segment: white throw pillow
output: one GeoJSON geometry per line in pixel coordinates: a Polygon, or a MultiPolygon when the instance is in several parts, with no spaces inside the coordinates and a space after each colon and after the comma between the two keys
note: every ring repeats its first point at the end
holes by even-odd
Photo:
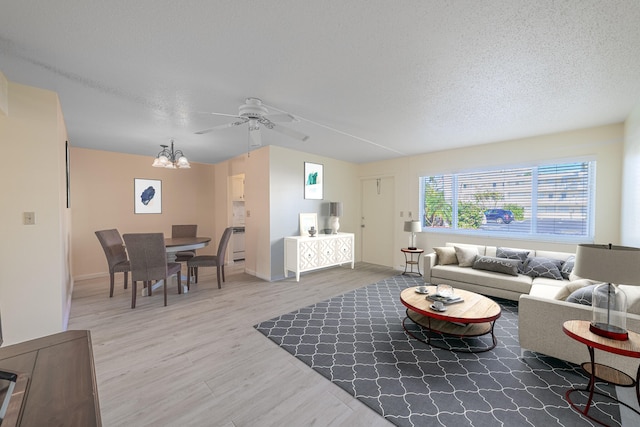
{"type": "Polygon", "coordinates": [[[455,251],[458,262],[459,267],[472,267],[478,252],[477,248],[468,247],[464,247],[454,246],[455,251]]]}
{"type": "Polygon", "coordinates": [[[458,261],[454,247],[434,247],[434,250],[438,258],[438,265],[458,264],[458,261]]]}

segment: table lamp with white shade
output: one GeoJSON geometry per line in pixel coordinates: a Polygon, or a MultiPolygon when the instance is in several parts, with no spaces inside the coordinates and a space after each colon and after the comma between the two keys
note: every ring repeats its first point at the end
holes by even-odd
{"type": "Polygon", "coordinates": [[[576,261],[573,273],[577,276],[599,282],[605,282],[594,287],[592,295],[592,308],[593,316],[590,326],[590,331],[597,335],[616,340],[628,340],[626,325],[627,298],[625,292],[616,285],[640,285],[640,248],[610,245],[579,244],[576,253],[576,261]]]}
{"type": "Polygon", "coordinates": [[[406,221],[404,224],[404,231],[409,232],[411,233],[410,242],[408,249],[411,250],[416,250],[417,248],[415,245],[415,233],[417,232],[421,232],[422,230],[420,221],[406,221]]]}
{"type": "Polygon", "coordinates": [[[343,207],[342,202],[330,202],[330,214],[329,225],[332,231],[332,234],[337,234],[340,226],[339,222],[339,218],[343,213],[343,207]]]}

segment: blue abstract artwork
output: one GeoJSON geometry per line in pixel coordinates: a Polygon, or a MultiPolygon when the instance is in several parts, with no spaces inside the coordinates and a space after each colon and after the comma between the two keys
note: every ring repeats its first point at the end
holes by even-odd
{"type": "Polygon", "coordinates": [[[141,197],[141,201],[145,206],[149,204],[149,203],[153,198],[155,194],[155,190],[153,186],[149,186],[142,192],[141,197]]]}
{"type": "Polygon", "coordinates": [[[160,180],[140,179],[134,179],[134,206],[136,214],[159,213],[162,213],[162,203],[161,198],[162,194],[161,187],[162,183],[160,180]]]}

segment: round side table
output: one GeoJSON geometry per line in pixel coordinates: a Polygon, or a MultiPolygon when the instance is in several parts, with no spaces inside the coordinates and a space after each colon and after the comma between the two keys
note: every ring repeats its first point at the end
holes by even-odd
{"type": "Polygon", "coordinates": [[[416,274],[422,276],[420,269],[419,261],[420,259],[420,255],[424,253],[424,250],[419,248],[402,248],[400,252],[403,252],[405,257],[405,269],[402,275],[416,274]],[[414,266],[417,266],[417,271],[414,271],[414,266]],[[417,259],[414,260],[414,255],[417,255],[417,259]],[[407,271],[407,269],[409,266],[411,270],[407,271]]]}
{"type": "Polygon", "coordinates": [[[570,405],[584,416],[602,425],[607,425],[592,417],[588,413],[593,401],[594,393],[603,396],[625,406],[639,415],[640,413],[634,408],[619,400],[613,396],[603,393],[594,390],[596,380],[604,381],[614,385],[625,387],[636,387],[636,398],[640,401],[640,365],[635,379],[626,374],[612,367],[596,363],[594,357],[594,348],[600,350],[632,358],[640,358],[640,334],[628,330],[629,339],[622,341],[606,338],[592,333],[589,329],[590,322],[581,320],[570,320],[563,323],[563,332],[573,339],[587,345],[591,361],[582,364],[582,368],[591,376],[589,382],[585,389],[573,388],[567,391],[565,396],[570,405]],[[575,392],[588,392],[589,396],[584,409],[580,409],[571,399],[571,394],[575,392]]]}

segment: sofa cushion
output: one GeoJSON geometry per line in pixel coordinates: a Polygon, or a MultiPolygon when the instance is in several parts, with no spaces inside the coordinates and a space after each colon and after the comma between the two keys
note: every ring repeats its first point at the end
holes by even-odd
{"type": "Polygon", "coordinates": [[[452,282],[471,283],[480,286],[496,289],[503,289],[523,294],[528,294],[531,288],[532,280],[529,276],[523,275],[514,276],[487,271],[468,268],[461,268],[457,266],[451,265],[442,266],[438,265],[431,269],[431,277],[430,281],[437,284],[441,279],[446,283],[452,282]]]}
{"type": "Polygon", "coordinates": [[[472,268],[476,269],[496,272],[516,276],[518,275],[518,266],[520,261],[513,259],[509,259],[496,257],[482,256],[477,256],[472,267],[472,268]]]}
{"type": "Polygon", "coordinates": [[[564,261],[560,269],[561,276],[565,279],[569,279],[571,273],[572,273],[575,263],[575,256],[571,255],[568,259],[564,261]]]}
{"type": "Polygon", "coordinates": [[[459,267],[471,267],[473,264],[478,253],[476,248],[465,247],[459,246],[454,246],[459,267]]]}
{"type": "Polygon", "coordinates": [[[441,265],[457,264],[458,261],[454,247],[434,247],[434,250],[438,258],[438,264],[441,265]]]}
{"type": "Polygon", "coordinates": [[[619,288],[623,290],[627,297],[627,312],[632,314],[636,314],[640,315],[640,286],[624,285],[620,285],[619,288]]]}
{"type": "Polygon", "coordinates": [[[496,256],[500,258],[514,259],[519,261],[518,270],[519,273],[523,273],[523,268],[528,256],[530,251],[526,250],[510,248],[502,247],[497,247],[496,252],[496,256]]]}
{"type": "Polygon", "coordinates": [[[578,289],[573,292],[566,298],[566,302],[576,303],[586,305],[592,305],[593,290],[599,284],[590,284],[592,285],[585,286],[578,289]]]}
{"type": "Polygon", "coordinates": [[[523,268],[523,274],[527,275],[533,278],[540,277],[544,277],[558,280],[562,280],[563,278],[559,270],[562,264],[562,261],[548,258],[538,257],[528,258],[523,268]]]}
{"type": "Polygon", "coordinates": [[[593,282],[587,279],[577,279],[579,280],[572,281],[565,284],[558,292],[555,296],[555,299],[564,301],[575,291],[582,288],[593,284],[593,282]]]}

